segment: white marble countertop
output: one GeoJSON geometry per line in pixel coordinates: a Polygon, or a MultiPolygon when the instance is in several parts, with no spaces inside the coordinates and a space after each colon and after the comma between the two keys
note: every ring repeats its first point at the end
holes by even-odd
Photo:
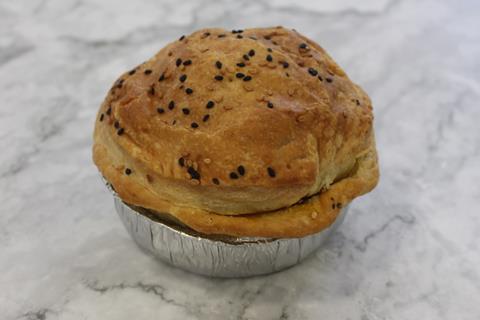
{"type": "Polygon", "coordinates": [[[480,319],[480,25],[478,1],[396,1],[392,0],[319,2],[278,0],[272,1],[128,1],[58,0],[0,1],[0,201],[0,319],[317,319],[329,320],[426,319],[480,319]],[[148,58],[169,41],[202,27],[220,26],[228,28],[281,25],[299,30],[323,45],[354,80],[366,89],[374,102],[377,138],[382,176],[377,190],[354,202],[346,221],[323,248],[301,265],[278,274],[244,280],[209,279],[180,271],[161,263],[139,251],[129,237],[113,209],[112,201],[91,161],[91,136],[96,110],[117,75],[148,58]]]}

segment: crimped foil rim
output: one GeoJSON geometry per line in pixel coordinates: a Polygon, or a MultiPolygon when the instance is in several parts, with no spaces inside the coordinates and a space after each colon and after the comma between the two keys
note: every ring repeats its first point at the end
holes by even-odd
{"type": "Polygon", "coordinates": [[[223,238],[198,233],[193,230],[174,225],[169,225],[154,214],[139,208],[137,210],[123,201],[104,178],[103,180],[114,197],[115,208],[124,226],[132,238],[141,249],[166,263],[190,272],[211,277],[232,278],[238,278],[269,274],[288,268],[301,262],[321,246],[333,231],[342,223],[348,208],[347,206],[342,209],[334,222],[328,227],[317,233],[300,238],[275,238],[235,237],[227,236],[223,238]]]}

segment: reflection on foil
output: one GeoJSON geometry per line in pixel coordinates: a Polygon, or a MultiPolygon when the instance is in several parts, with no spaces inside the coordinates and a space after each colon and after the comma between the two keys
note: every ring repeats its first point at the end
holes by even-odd
{"type": "Polygon", "coordinates": [[[194,273],[215,277],[246,277],[271,273],[279,271],[299,263],[315,251],[342,222],[348,209],[346,206],[331,226],[318,233],[301,238],[278,239],[264,238],[242,238],[223,236],[211,236],[198,234],[194,230],[161,220],[143,210],[131,207],[123,202],[106,181],[107,185],[114,195],[115,208],[128,232],[138,245],[144,250],[152,254],[161,260],[175,266],[194,273]]]}

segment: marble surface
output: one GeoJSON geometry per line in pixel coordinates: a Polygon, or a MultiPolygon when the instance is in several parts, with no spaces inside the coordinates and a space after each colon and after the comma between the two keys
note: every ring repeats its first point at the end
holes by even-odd
{"type": "Polygon", "coordinates": [[[480,25],[478,1],[401,1],[387,0],[365,1],[212,1],[140,1],[46,0],[16,1],[0,0],[0,201],[0,319],[319,319],[362,320],[395,319],[480,319],[480,201],[480,25]],[[281,25],[296,29],[319,42],[373,98],[382,177],[377,190],[353,203],[348,219],[321,250],[299,266],[277,274],[245,280],[208,279],[171,268],[142,253],[130,239],[114,211],[112,200],[101,182],[91,160],[91,136],[96,110],[117,74],[148,58],[167,42],[200,27],[221,26],[228,28],[281,25]]]}

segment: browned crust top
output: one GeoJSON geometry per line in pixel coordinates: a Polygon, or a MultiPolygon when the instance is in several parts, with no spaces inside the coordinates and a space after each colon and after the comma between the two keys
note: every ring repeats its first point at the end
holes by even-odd
{"type": "MultiPolygon", "coordinates": [[[[372,127],[373,117],[370,99],[359,87],[355,85],[319,45],[296,32],[280,27],[231,32],[221,29],[203,29],[166,46],[151,59],[121,76],[115,83],[99,110],[94,135],[94,160],[100,170],[115,186],[124,200],[129,200],[134,204],[160,211],[175,207],[208,212],[217,216],[254,214],[286,208],[304,198],[333,188],[335,182],[351,176],[365,154],[373,154],[372,159],[376,159],[372,127]],[[170,203],[168,208],[158,202],[170,203]]],[[[375,185],[378,175],[377,176],[347,197],[351,199],[370,190],[375,185]]],[[[197,215],[176,214],[192,226],[199,219],[197,215]]]]}

